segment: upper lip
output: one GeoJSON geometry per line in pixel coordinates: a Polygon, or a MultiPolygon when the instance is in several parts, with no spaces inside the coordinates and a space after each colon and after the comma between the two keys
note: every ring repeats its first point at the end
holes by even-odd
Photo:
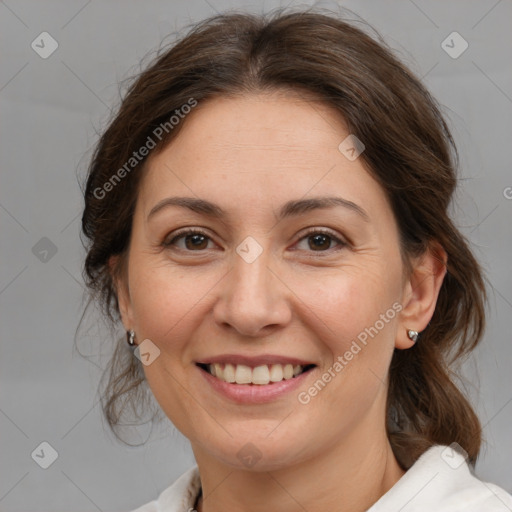
{"type": "Polygon", "coordinates": [[[237,365],[245,365],[251,367],[256,367],[261,365],[284,364],[289,364],[305,366],[313,364],[312,362],[288,356],[264,354],[257,356],[248,356],[236,354],[224,354],[219,356],[205,357],[195,363],[207,365],[205,364],[223,363],[237,365]]]}

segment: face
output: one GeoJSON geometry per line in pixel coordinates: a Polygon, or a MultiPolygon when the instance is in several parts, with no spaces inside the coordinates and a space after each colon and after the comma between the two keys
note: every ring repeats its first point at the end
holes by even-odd
{"type": "Polygon", "coordinates": [[[349,134],[339,114],[327,106],[288,93],[214,99],[199,105],[188,117],[180,134],[166,149],[149,160],[136,205],[126,278],[118,292],[124,326],[135,330],[138,344],[147,338],[160,353],[144,369],[150,387],[165,414],[191,442],[196,456],[244,468],[246,454],[259,456],[258,471],[298,463],[349,441],[353,446],[383,437],[388,366],[405,328],[402,309],[409,284],[404,277],[397,226],[383,190],[366,170],[361,157],[350,161],[337,147],[349,134]],[[189,207],[165,200],[178,197],[190,198],[189,207]],[[219,377],[208,374],[206,365],[215,362],[219,377]],[[337,198],[326,206],[310,201],[337,198]],[[228,383],[220,379],[220,369],[224,379],[259,383],[228,383]],[[290,363],[298,375],[290,378],[290,363]]]}

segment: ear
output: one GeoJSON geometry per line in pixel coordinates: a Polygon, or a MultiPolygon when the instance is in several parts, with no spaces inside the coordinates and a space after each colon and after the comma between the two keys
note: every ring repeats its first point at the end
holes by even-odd
{"type": "Polygon", "coordinates": [[[419,333],[426,328],[434,313],[440,289],[446,274],[447,254],[438,242],[433,242],[426,253],[411,262],[413,267],[410,275],[405,282],[403,297],[403,308],[400,314],[398,330],[394,346],[399,349],[407,349],[414,345],[414,341],[408,337],[408,331],[413,330],[419,333]]]}
{"type": "Polygon", "coordinates": [[[110,273],[116,292],[117,300],[123,325],[126,330],[132,329],[134,325],[134,317],[130,297],[127,279],[121,276],[124,274],[119,268],[120,260],[120,255],[110,256],[108,263],[110,273]]]}

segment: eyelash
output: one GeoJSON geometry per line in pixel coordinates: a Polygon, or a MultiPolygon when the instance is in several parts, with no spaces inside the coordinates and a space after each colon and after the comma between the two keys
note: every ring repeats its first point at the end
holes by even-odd
{"type": "MultiPolygon", "coordinates": [[[[328,249],[324,251],[309,251],[315,253],[326,253],[335,250],[340,250],[348,245],[348,243],[342,240],[329,230],[318,228],[313,228],[306,232],[299,240],[299,242],[313,235],[318,234],[326,235],[327,236],[339,244],[338,249],[328,249]]],[[[169,248],[174,245],[177,240],[190,235],[199,234],[211,240],[211,237],[205,232],[199,229],[186,229],[186,230],[178,232],[170,241],[164,240],[161,245],[165,248],[169,248]]],[[[188,252],[203,252],[206,250],[191,251],[184,249],[179,249],[188,252]]]]}

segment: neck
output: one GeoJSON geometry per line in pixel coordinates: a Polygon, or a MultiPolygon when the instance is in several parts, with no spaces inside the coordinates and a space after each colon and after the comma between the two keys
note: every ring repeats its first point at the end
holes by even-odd
{"type": "Polygon", "coordinates": [[[218,512],[228,510],[250,510],[256,512],[266,512],[270,510],[279,510],[283,512],[302,510],[317,512],[328,510],[336,510],[342,512],[364,512],[392,487],[405,474],[395,458],[386,436],[378,440],[361,436],[359,431],[358,440],[346,438],[336,446],[329,446],[329,449],[313,458],[288,467],[270,471],[235,470],[230,467],[196,456],[202,483],[203,493],[197,505],[197,512],[218,512]]]}

